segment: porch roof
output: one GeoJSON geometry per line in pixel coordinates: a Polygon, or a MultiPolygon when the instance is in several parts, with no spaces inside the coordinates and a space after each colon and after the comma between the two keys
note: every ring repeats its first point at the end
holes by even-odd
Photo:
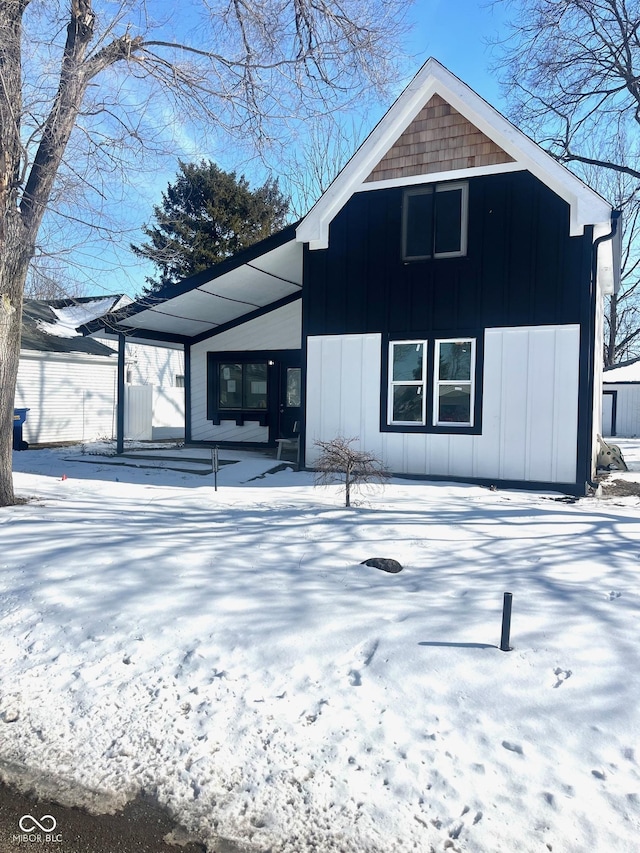
{"type": "Polygon", "coordinates": [[[122,309],[85,326],[82,331],[88,334],[114,335],[125,334],[131,340],[183,343],[208,336],[220,327],[227,327],[255,316],[274,303],[280,303],[296,297],[302,289],[303,246],[295,239],[296,225],[292,225],[209,269],[167,287],[152,296],[145,296],[122,309]]]}

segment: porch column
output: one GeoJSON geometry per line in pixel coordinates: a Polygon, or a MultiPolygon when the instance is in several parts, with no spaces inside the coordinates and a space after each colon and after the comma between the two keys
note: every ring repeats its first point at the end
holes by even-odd
{"type": "Polygon", "coordinates": [[[125,336],[122,334],[118,334],[118,354],[117,377],[117,411],[116,434],[116,453],[121,454],[124,450],[124,434],[125,412],[125,336]]]}

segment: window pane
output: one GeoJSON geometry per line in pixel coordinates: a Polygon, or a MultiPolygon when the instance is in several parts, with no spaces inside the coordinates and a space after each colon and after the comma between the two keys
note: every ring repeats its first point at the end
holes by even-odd
{"type": "Polygon", "coordinates": [[[457,252],[461,251],[462,201],[462,189],[458,189],[436,192],[435,197],[435,254],[457,252]]]}
{"type": "Polygon", "coordinates": [[[430,257],[432,253],[433,213],[433,192],[428,192],[416,194],[408,194],[405,198],[405,236],[404,257],[430,257]]]}
{"type": "Polygon", "coordinates": [[[244,364],[244,395],[243,408],[250,409],[267,409],[267,363],[244,364]]]}
{"type": "Polygon", "coordinates": [[[400,386],[393,386],[393,406],[392,417],[393,421],[423,423],[423,408],[422,403],[423,399],[422,390],[422,386],[400,386]]]}
{"type": "Polygon", "coordinates": [[[462,386],[450,384],[443,384],[439,386],[439,404],[438,421],[442,422],[463,423],[468,424],[471,420],[471,389],[470,385],[462,386]]]}
{"type": "Polygon", "coordinates": [[[439,380],[471,380],[471,363],[472,341],[463,341],[461,342],[441,342],[439,346],[439,380]]]}
{"type": "Polygon", "coordinates": [[[242,409],[242,365],[238,364],[223,364],[219,365],[219,408],[231,408],[242,409]]]}
{"type": "Polygon", "coordinates": [[[286,407],[300,407],[301,403],[301,368],[287,368],[286,381],[286,407]]]}
{"type": "Polygon", "coordinates": [[[423,343],[393,344],[393,356],[392,379],[395,381],[418,381],[422,379],[423,373],[423,343]]]}

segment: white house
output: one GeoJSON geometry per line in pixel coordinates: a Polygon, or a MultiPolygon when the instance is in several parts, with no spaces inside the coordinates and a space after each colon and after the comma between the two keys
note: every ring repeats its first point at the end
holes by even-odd
{"type": "MultiPolygon", "coordinates": [[[[21,349],[14,406],[28,410],[23,429],[23,439],[30,444],[52,444],[114,437],[116,432],[117,348],[105,335],[94,339],[81,335],[76,327],[132,300],[118,296],[98,298],[87,297],[59,300],[24,300],[21,349]]],[[[128,343],[125,358],[127,389],[131,398],[129,423],[126,429],[126,438],[178,437],[184,434],[184,355],[181,349],[128,343]]]]}
{"type": "Polygon", "coordinates": [[[636,358],[621,364],[605,369],[603,379],[603,402],[602,431],[603,436],[634,437],[640,436],[640,358],[636,358]]]}

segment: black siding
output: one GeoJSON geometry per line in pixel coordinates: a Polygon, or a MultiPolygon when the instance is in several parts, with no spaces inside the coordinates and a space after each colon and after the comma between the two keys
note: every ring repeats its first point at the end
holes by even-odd
{"type": "Polygon", "coordinates": [[[402,187],[356,193],[331,224],[329,249],[305,252],[304,325],[306,335],[378,332],[426,334],[502,326],[584,323],[590,273],[591,239],[590,228],[583,237],[569,237],[569,205],[528,172],[518,172],[469,179],[468,251],[466,256],[405,262],[401,260],[402,187]]]}

